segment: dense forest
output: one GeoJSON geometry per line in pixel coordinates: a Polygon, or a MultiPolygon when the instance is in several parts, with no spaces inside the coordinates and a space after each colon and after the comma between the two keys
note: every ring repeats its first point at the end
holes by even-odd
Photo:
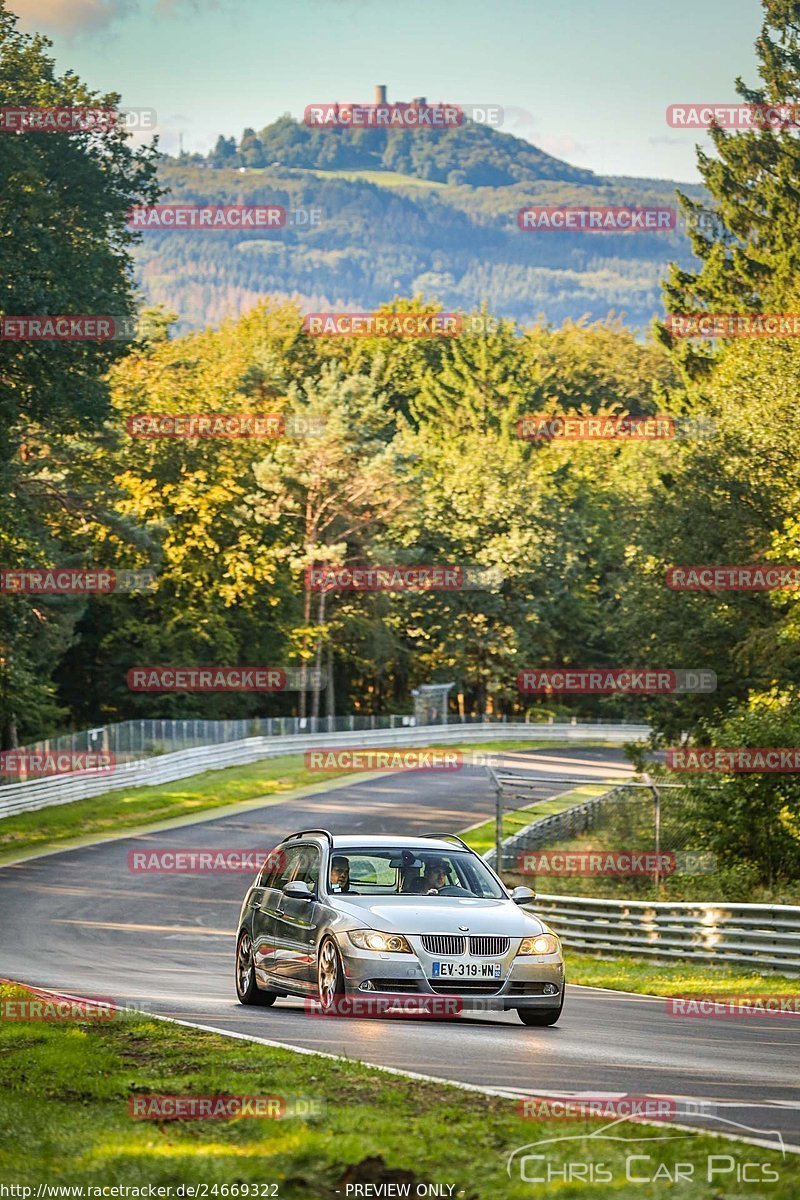
{"type": "MultiPolygon", "coordinates": [[[[171,202],[281,204],[291,214],[286,227],[272,231],[181,233],[148,230],[136,252],[138,282],[148,303],[161,303],[179,314],[178,333],[237,316],[267,296],[296,301],[303,310],[373,308],[392,296],[420,294],[450,309],[489,305],[496,314],[530,325],[544,313],[550,322],[623,316],[630,326],[643,332],[661,308],[660,280],[671,260],[688,269],[694,261],[684,219],[674,230],[592,234],[565,232],[554,235],[519,231],[518,209],[530,204],[677,206],[674,184],[664,181],[604,178],[549,156],[521,138],[479,125],[419,132],[309,127],[287,116],[259,132],[245,130],[239,140],[221,136],[210,154],[160,159],[159,176],[171,202]]],[[[695,200],[704,190],[693,184],[683,190],[695,200]]]]}
{"type": "MultiPolygon", "coordinates": [[[[455,223],[456,204],[360,184],[357,205],[343,180],[316,191],[291,177],[292,203],[320,202],[334,217],[316,246],[306,243],[306,298],[355,300],[366,268],[337,238],[361,239],[371,262],[370,297],[396,309],[432,311],[465,295],[445,282],[465,270],[486,302],[483,316],[505,317],[499,280],[530,320],[498,319],[488,333],[436,338],[314,338],[305,334],[284,243],[213,236],[218,250],[193,279],[189,262],[202,238],[189,234],[139,249],[144,277],[169,291],[165,262],[204,306],[201,278],[253,299],[266,289],[277,293],[217,327],[182,334],[164,308],[144,307],[133,344],[4,341],[0,397],[0,533],[3,569],[69,565],[153,570],[154,590],[88,597],[0,595],[0,701],[4,747],[66,728],[142,716],[243,716],[297,711],[297,694],[151,694],[130,692],[126,672],[136,664],[326,666],[329,680],[322,712],[409,712],[411,688],[424,681],[455,680],[454,701],[469,714],[616,715],[648,719],[661,737],[697,736],[718,744],[797,746],[800,610],[796,592],[679,592],[665,585],[670,566],[701,563],[797,562],[800,555],[800,347],[792,337],[695,344],[673,339],[662,324],[646,342],[619,321],[560,321],[564,310],[528,285],[528,271],[559,278],[553,243],[529,251],[531,262],[512,266],[504,248],[510,235],[487,222],[471,268],[460,258],[481,223],[466,199],[455,223]],[[519,695],[519,670],[554,665],[713,669],[717,692],[682,696],[549,698],[519,695]],[[483,587],[456,591],[310,593],[305,581],[310,565],[464,564],[487,569],[483,587]],[[681,436],[654,441],[527,441],[518,435],[520,417],[563,411],[687,416],[681,436]],[[289,433],[272,439],[136,438],[128,430],[137,413],[282,413],[289,433]],[[417,249],[397,287],[382,246],[401,258],[417,249]],[[425,261],[439,273],[428,290],[419,281],[425,261]],[[228,264],[272,261],[238,277],[228,264]],[[548,319],[534,319],[541,299],[548,319]]],[[[0,141],[0,209],[6,222],[23,189],[28,201],[6,246],[2,313],[135,312],[130,206],[155,202],[160,190],[156,152],[132,149],[122,131],[104,139],[29,134],[0,141]]],[[[796,312],[800,274],[798,145],[790,131],[715,132],[713,154],[698,161],[720,232],[690,231],[693,267],[677,256],[663,283],[667,312],[796,312]]],[[[0,79],[4,103],[100,103],[73,74],[58,79],[44,41],[18,34],[12,17],[0,12],[0,41],[16,72],[0,79]]],[[[797,846],[797,783],[751,775],[733,782],[717,819],[760,798],[774,845],[797,846]]],[[[763,84],[747,96],[778,101],[799,95],[800,22],[794,14],[776,30],[768,18],[760,44],[763,84]]],[[[234,197],[228,170],[173,165],[182,195],[217,202],[254,200],[264,183],[246,173],[234,197]]],[[[589,250],[565,240],[579,287],[594,276],[613,292],[615,238],[589,250]]],[[[644,295],[652,285],[655,258],[636,260],[644,295]]]]}

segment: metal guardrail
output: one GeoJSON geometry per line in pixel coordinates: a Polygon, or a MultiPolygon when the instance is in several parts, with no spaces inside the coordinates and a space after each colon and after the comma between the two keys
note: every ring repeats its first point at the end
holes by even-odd
{"type": "Polygon", "coordinates": [[[248,738],[240,741],[193,748],[137,761],[118,764],[112,772],[66,775],[0,786],[0,818],[91,797],[126,788],[163,784],[211,770],[250,763],[276,756],[301,753],[308,749],[352,747],[366,748],[426,746],[479,740],[483,742],[514,740],[569,742],[606,741],[610,742],[644,740],[651,731],[643,725],[503,723],[435,726],[327,734],[320,733],[248,738]]]}
{"type": "Polygon", "coordinates": [[[719,963],[745,963],[758,970],[767,968],[792,973],[800,972],[800,906],[685,902],[650,902],[539,894],[529,910],[549,923],[568,948],[577,950],[602,951],[666,959],[676,958],[719,963]]]}
{"type": "MultiPolygon", "coordinates": [[[[716,963],[745,963],[759,970],[779,970],[791,974],[800,971],[800,906],[690,902],[635,901],[539,893],[529,910],[545,920],[562,939],[567,948],[666,959],[683,958],[716,963]]],[[[504,864],[511,855],[590,830],[602,805],[629,790],[623,785],[555,814],[532,821],[529,826],[503,840],[501,852],[504,864]]],[[[493,849],[484,856],[488,859],[495,857],[493,849]]]]}
{"type": "MultiPolygon", "coordinates": [[[[290,716],[216,720],[187,718],[137,718],[57,735],[15,748],[15,753],[26,755],[72,753],[84,752],[110,754],[119,762],[132,761],[208,745],[241,741],[248,738],[330,733],[354,733],[437,724],[468,726],[507,723],[505,718],[482,719],[474,716],[449,713],[446,721],[418,720],[413,714],[384,714],[306,717],[290,716]]],[[[607,725],[608,721],[583,717],[581,725],[607,725]]],[[[25,782],[24,772],[20,778],[6,782],[25,782]]]]}

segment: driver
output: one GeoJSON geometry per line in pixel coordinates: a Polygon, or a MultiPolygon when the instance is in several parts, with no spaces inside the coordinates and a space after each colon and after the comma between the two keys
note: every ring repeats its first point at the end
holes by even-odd
{"type": "Polygon", "coordinates": [[[447,875],[444,860],[434,858],[427,860],[423,873],[413,884],[413,891],[419,894],[426,894],[432,891],[437,892],[447,884],[447,875]]]}
{"type": "Polygon", "coordinates": [[[349,892],[350,888],[350,866],[348,858],[344,856],[338,855],[333,857],[331,863],[330,876],[331,886],[340,892],[349,892]]]}

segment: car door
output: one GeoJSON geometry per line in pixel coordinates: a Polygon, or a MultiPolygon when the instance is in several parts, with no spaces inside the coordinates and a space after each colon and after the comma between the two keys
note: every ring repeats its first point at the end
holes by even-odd
{"type": "Polygon", "coordinates": [[[292,869],[283,875],[281,887],[291,882],[304,882],[315,897],[311,900],[289,897],[282,891],[277,907],[275,922],[275,938],[278,972],[285,984],[304,991],[316,989],[316,927],[320,911],[318,899],[321,852],[317,845],[309,843],[294,847],[299,853],[292,863],[292,869]]]}
{"type": "Polygon", "coordinates": [[[291,847],[277,855],[278,862],[266,864],[259,879],[252,921],[254,958],[257,976],[261,984],[275,983],[280,975],[280,956],[277,941],[277,922],[280,904],[283,897],[282,888],[296,870],[300,859],[300,847],[291,847]]]}

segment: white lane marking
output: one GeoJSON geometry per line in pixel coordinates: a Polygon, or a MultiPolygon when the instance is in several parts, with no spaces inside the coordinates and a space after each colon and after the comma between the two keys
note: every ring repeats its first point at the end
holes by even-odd
{"type": "MultiPolygon", "coordinates": [[[[646,1092],[641,1094],[649,1099],[661,1100],[686,1104],[708,1105],[733,1108],[800,1109],[800,1101],[788,1100],[764,1100],[760,1101],[728,1098],[721,1099],[714,1096],[692,1096],[675,1093],[670,1094],[646,1092]]],[[[528,1096],[532,1098],[582,1100],[616,1100],[628,1097],[630,1092],[601,1090],[593,1091],[546,1090],[537,1087],[532,1089],[509,1089],[522,1096],[528,1096]]]]}
{"type": "Polygon", "coordinates": [[[188,934],[195,936],[222,936],[235,940],[235,934],[230,930],[221,930],[197,926],[193,927],[170,925],[93,921],[76,918],[55,918],[52,923],[82,926],[89,928],[97,928],[130,932],[154,931],[159,932],[170,932],[188,934]]]}

